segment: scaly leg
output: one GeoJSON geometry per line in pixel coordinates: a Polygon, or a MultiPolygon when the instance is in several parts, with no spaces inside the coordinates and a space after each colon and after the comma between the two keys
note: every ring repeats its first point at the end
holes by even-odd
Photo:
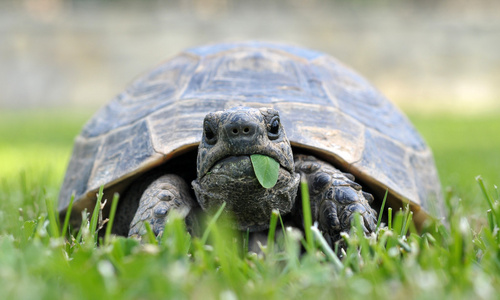
{"type": "Polygon", "coordinates": [[[149,222],[153,231],[157,236],[162,234],[165,224],[167,218],[168,212],[174,209],[180,212],[182,216],[187,216],[192,208],[196,206],[196,202],[190,197],[188,185],[182,178],[176,175],[168,174],[160,177],[153,181],[145,190],[140,198],[138,207],[134,217],[130,224],[130,228],[128,232],[128,236],[142,236],[145,232],[144,222],[149,222]]]}
{"type": "Polygon", "coordinates": [[[311,205],[311,209],[313,220],[319,222],[319,228],[323,233],[328,242],[332,245],[341,238],[340,232],[349,232],[355,213],[359,213],[363,220],[362,224],[363,228],[366,233],[372,232],[376,229],[377,219],[377,214],[375,210],[371,208],[369,203],[373,202],[373,196],[361,190],[361,186],[354,181],[354,176],[348,173],[343,173],[331,165],[312,156],[298,155],[295,158],[295,167],[296,171],[305,175],[308,183],[311,205]]]}

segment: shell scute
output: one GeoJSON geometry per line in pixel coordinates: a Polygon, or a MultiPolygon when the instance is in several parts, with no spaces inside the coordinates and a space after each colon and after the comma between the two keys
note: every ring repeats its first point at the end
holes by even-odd
{"type": "Polygon", "coordinates": [[[129,126],[110,132],[105,138],[96,155],[94,166],[88,184],[88,189],[97,189],[102,185],[108,184],[110,178],[120,178],[140,168],[146,162],[156,155],[151,139],[151,133],[145,120],[129,126]]]}
{"type": "Polygon", "coordinates": [[[312,103],[331,106],[331,102],[324,89],[320,80],[310,77],[311,72],[306,61],[298,60],[293,60],[274,49],[250,49],[246,51],[228,52],[223,55],[203,57],[203,67],[196,72],[182,96],[183,99],[204,98],[209,98],[213,99],[230,97],[235,100],[246,101],[256,101],[264,103],[278,102],[283,100],[302,103],[312,103]]]}
{"type": "Polygon", "coordinates": [[[120,94],[107,105],[97,112],[95,116],[87,123],[82,132],[81,135],[85,137],[93,137],[105,134],[112,130],[131,124],[141,119],[163,107],[176,102],[183,90],[183,88],[190,79],[192,74],[198,65],[198,59],[185,55],[181,55],[156,68],[152,71],[144,76],[137,79],[124,92],[120,94]]]}
{"type": "Polygon", "coordinates": [[[85,140],[80,137],[75,140],[75,142],[73,154],[68,165],[66,175],[63,182],[63,187],[60,192],[59,197],[59,206],[69,204],[72,194],[75,194],[76,200],[87,191],[88,182],[93,168],[95,159],[102,141],[99,139],[85,140]]]}

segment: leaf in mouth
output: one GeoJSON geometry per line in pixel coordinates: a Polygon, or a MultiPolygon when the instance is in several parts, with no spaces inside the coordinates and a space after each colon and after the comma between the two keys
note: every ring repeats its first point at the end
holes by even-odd
{"type": "Polygon", "coordinates": [[[254,154],[250,156],[255,174],[260,184],[266,189],[271,188],[277,183],[279,172],[279,163],[274,159],[268,156],[258,154],[254,154]]]}

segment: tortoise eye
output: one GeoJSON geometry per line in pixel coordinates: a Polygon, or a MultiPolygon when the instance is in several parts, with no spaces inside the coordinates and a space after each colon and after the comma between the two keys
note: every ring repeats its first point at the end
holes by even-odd
{"type": "Polygon", "coordinates": [[[213,145],[217,142],[217,138],[215,132],[215,131],[209,121],[205,121],[207,122],[204,122],[204,133],[205,139],[208,144],[213,145]]]}
{"type": "Polygon", "coordinates": [[[277,118],[273,120],[271,124],[270,131],[270,132],[274,134],[278,134],[279,130],[279,118],[278,120],[277,118]]]}
{"type": "Polygon", "coordinates": [[[280,127],[280,120],[278,116],[277,116],[273,118],[272,119],[268,128],[268,135],[270,139],[275,139],[279,137],[280,127]]]}

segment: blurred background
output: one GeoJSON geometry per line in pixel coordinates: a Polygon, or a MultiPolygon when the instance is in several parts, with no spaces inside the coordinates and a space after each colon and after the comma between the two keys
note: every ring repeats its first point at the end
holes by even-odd
{"type": "Polygon", "coordinates": [[[224,41],[261,40],[290,43],[325,52],[336,57],[366,77],[386,95],[405,109],[437,109],[445,111],[474,112],[500,108],[500,80],[500,1],[488,0],[469,1],[461,0],[438,1],[406,0],[399,1],[377,0],[373,1],[355,0],[274,0],[179,0],[175,1],[67,0],[19,0],[0,2],[0,109],[61,107],[96,108],[122,90],[135,77],[186,48],[202,44],[224,41]]]}
{"type": "Polygon", "coordinates": [[[500,1],[496,0],[402,0],[398,1],[380,0],[177,0],[173,1],[79,0],[0,0],[0,192],[10,190],[5,199],[20,191],[23,200],[30,186],[41,195],[47,194],[55,199],[71,152],[72,142],[85,122],[96,110],[121,91],[136,77],[186,48],[208,43],[227,41],[258,40],[289,43],[328,53],[355,69],[404,110],[433,149],[444,190],[464,200],[465,208],[482,215],[486,205],[475,180],[476,175],[483,175],[494,194],[493,184],[500,184],[500,57],[500,1]]]}

